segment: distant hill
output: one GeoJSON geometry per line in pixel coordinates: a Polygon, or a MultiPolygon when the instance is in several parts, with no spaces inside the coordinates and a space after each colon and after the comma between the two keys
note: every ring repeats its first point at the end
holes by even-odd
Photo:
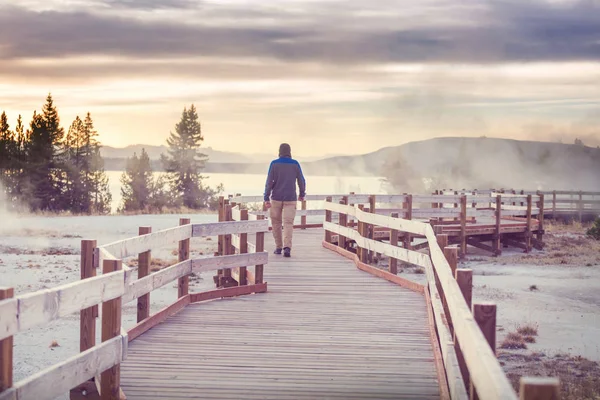
{"type": "MultiPolygon", "coordinates": [[[[364,155],[331,157],[315,161],[301,160],[304,173],[310,176],[326,175],[333,176],[378,176],[389,175],[398,171],[383,171],[386,161],[400,160],[405,169],[410,169],[412,174],[424,179],[435,179],[435,187],[471,188],[505,187],[535,189],[575,189],[600,191],[600,149],[580,145],[490,138],[438,138],[429,140],[408,143],[400,146],[388,147],[364,155]]],[[[203,151],[210,157],[204,172],[243,173],[264,174],[273,155],[247,155],[217,151],[206,147],[203,151]]],[[[146,146],[138,145],[120,149],[103,147],[107,170],[123,170],[126,158],[145,147],[153,161],[153,169],[158,170],[162,167],[158,161],[161,152],[166,152],[166,146],[146,146]]]]}
{"type": "Polygon", "coordinates": [[[353,175],[371,174],[376,175],[389,174],[391,171],[383,171],[384,163],[389,160],[400,160],[422,178],[438,177],[441,185],[454,188],[459,186],[467,188],[506,187],[543,189],[575,189],[600,191],[600,149],[580,145],[490,138],[438,138],[429,140],[410,143],[395,147],[388,147],[362,156],[336,157],[313,163],[309,166],[333,175],[343,173],[353,175]]]}
{"type": "MultiPolygon", "coordinates": [[[[159,146],[147,145],[138,144],[140,145],[132,145],[122,148],[118,148],[104,145],[101,149],[102,156],[106,159],[125,159],[132,156],[136,152],[139,156],[143,147],[151,160],[159,160],[162,153],[167,154],[168,147],[163,145],[159,146]]],[[[238,153],[219,151],[208,147],[202,149],[202,153],[209,157],[210,162],[221,163],[240,163],[265,162],[273,157],[266,155],[246,155],[238,153]]]]}

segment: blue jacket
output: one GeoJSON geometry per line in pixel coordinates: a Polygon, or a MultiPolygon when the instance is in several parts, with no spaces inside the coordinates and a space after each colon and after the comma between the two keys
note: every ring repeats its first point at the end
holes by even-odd
{"type": "Polygon", "coordinates": [[[264,196],[264,201],[276,200],[277,201],[297,201],[296,188],[297,181],[300,193],[300,197],[305,197],[305,180],[299,163],[290,157],[284,156],[272,161],[270,165],[266,182],[264,196]]]}

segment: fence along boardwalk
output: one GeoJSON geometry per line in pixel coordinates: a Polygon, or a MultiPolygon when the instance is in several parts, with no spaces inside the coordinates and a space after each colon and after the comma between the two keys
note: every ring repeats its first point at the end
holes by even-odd
{"type": "Polygon", "coordinates": [[[127,360],[121,364],[121,385],[128,399],[173,398],[258,398],[262,399],[307,398],[381,399],[396,398],[426,399],[441,398],[425,302],[422,295],[358,270],[353,262],[321,247],[323,230],[295,231],[293,258],[270,257],[264,280],[269,284],[269,293],[192,304],[130,343],[127,360]]]}
{"type": "MultiPolygon", "coordinates": [[[[324,202],[322,210],[309,209],[302,203],[300,229],[322,227],[326,230],[296,231],[295,259],[287,260],[264,253],[264,238],[270,227],[261,212],[252,212],[240,206],[254,198],[220,199],[219,223],[193,224],[182,218],[179,226],[155,232],[140,226],[139,236],[96,247],[96,240],[82,240],[81,280],[41,291],[15,295],[13,289],[0,287],[0,400],[50,399],[69,391],[71,400],[123,400],[126,396],[176,398],[176,389],[185,397],[280,398],[284,397],[403,398],[436,397],[456,399],[514,399],[518,398],[495,356],[496,305],[472,302],[472,270],[457,268],[457,258],[467,253],[467,244],[499,255],[502,244],[529,250],[543,247],[543,221],[548,209],[543,193],[489,193],[419,195],[386,195],[313,196],[307,200],[324,202]],[[18,382],[13,382],[12,335],[80,312],[80,353],[18,382]],[[179,263],[147,274],[152,249],[179,244],[179,263]],[[150,316],[149,307],[152,291],[177,280],[177,301],[150,316]],[[190,238],[218,236],[219,252],[212,257],[190,258],[190,238]],[[188,275],[213,271],[218,290],[189,294],[188,275]],[[396,275],[399,261],[423,267],[427,281],[423,286],[396,275]],[[126,332],[121,326],[122,306],[137,300],[138,323],[126,332]],[[370,265],[381,253],[391,260],[387,271],[370,265]],[[122,260],[138,256],[138,274],[122,260]],[[306,216],[325,215],[320,224],[307,224],[306,216]],[[102,326],[102,343],[96,343],[96,325],[102,326]],[[352,264],[361,270],[401,286],[395,286],[354,269],[352,264]],[[126,364],[129,346],[133,347],[132,357],[126,364]],[[272,287],[267,293],[264,272],[272,287]],[[255,244],[247,241],[249,233],[255,236],[255,244]],[[161,396],[157,386],[168,394],[161,396]],[[206,302],[231,297],[236,299],[206,302]]],[[[552,215],[585,217],[600,215],[600,193],[578,192],[576,205],[560,206],[564,202],[572,203],[573,192],[552,192],[552,215]]],[[[523,400],[558,399],[559,380],[521,377],[519,394],[523,400]]]]}

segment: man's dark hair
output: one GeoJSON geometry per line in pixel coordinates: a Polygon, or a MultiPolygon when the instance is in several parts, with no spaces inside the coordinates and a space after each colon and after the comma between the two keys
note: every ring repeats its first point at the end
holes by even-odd
{"type": "Polygon", "coordinates": [[[291,159],[291,147],[290,145],[286,143],[282,143],[279,148],[279,157],[290,157],[291,159]]]}

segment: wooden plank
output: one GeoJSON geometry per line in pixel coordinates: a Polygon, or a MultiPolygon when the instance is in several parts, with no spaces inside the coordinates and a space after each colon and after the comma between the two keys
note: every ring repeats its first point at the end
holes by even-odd
{"type": "Polygon", "coordinates": [[[181,240],[187,239],[192,236],[192,225],[186,225],[167,229],[141,236],[134,237],[114,242],[100,247],[105,250],[117,259],[121,259],[137,255],[143,252],[159,248],[176,243],[181,240]]]}
{"type": "Polygon", "coordinates": [[[413,195],[413,204],[439,203],[452,203],[460,201],[460,196],[456,195],[413,195]]]}
{"type": "MultiPolygon", "coordinates": [[[[10,336],[0,340],[0,394],[13,386],[13,337],[10,336]]],[[[14,297],[14,288],[0,287],[0,302],[14,297]]],[[[11,319],[13,315],[9,314],[7,318],[11,319]]],[[[1,313],[0,316],[4,316],[1,313]]]]}
{"type": "Polygon", "coordinates": [[[262,293],[267,292],[267,283],[261,283],[250,285],[240,286],[218,289],[206,292],[196,293],[192,293],[190,296],[191,303],[206,301],[221,298],[234,297],[256,293],[262,293]]]}
{"type": "MultiPolygon", "coordinates": [[[[138,297],[137,306],[137,323],[147,318],[150,314],[150,293],[147,293],[138,297]]],[[[147,251],[139,254],[138,257],[138,279],[146,277],[150,274],[151,251],[147,251]]],[[[151,233],[152,229],[151,227],[139,227],[139,235],[145,235],[151,233]]]]}
{"type": "Polygon", "coordinates": [[[387,280],[401,286],[419,293],[423,293],[424,289],[423,285],[419,284],[377,268],[360,261],[357,255],[332,244],[324,241],[322,246],[337,253],[349,259],[353,260],[358,269],[387,280]]]}
{"type": "Polygon", "coordinates": [[[124,304],[134,300],[145,294],[161,287],[181,277],[192,273],[192,267],[193,261],[188,259],[158,271],[132,282],[126,289],[122,299],[124,304]]]}
{"type": "Polygon", "coordinates": [[[236,207],[232,207],[231,214],[233,222],[234,221],[240,221],[242,220],[241,215],[241,210],[239,205],[234,206],[236,207]]]}
{"type": "Polygon", "coordinates": [[[454,343],[453,338],[448,326],[447,321],[448,316],[445,315],[444,308],[441,300],[441,296],[436,287],[435,275],[432,263],[429,261],[425,269],[428,283],[424,291],[429,291],[429,296],[431,303],[435,325],[439,339],[440,349],[447,377],[448,385],[451,399],[457,399],[464,400],[469,398],[464,383],[454,348],[454,343]]]}
{"type": "MultiPolygon", "coordinates": [[[[178,252],[178,261],[182,262],[189,259],[190,255],[190,239],[189,238],[179,241],[178,252]]],[[[186,296],[189,292],[189,275],[183,275],[178,280],[178,298],[186,296]]],[[[180,218],[179,223],[180,226],[185,226],[190,224],[190,218],[180,218]]]]}
{"type": "MultiPolygon", "coordinates": [[[[102,343],[110,340],[117,337],[121,348],[122,344],[120,335],[121,331],[121,326],[122,302],[120,297],[102,303],[102,343]]],[[[120,376],[120,367],[118,364],[107,369],[101,373],[101,390],[100,394],[102,400],[119,400],[120,376]]],[[[120,260],[105,260],[103,263],[103,274],[113,273],[119,271],[122,267],[120,260]]]]}
{"type": "Polygon", "coordinates": [[[425,260],[429,257],[425,254],[421,253],[374,240],[363,237],[356,231],[350,228],[347,228],[331,223],[324,222],[325,229],[343,236],[355,241],[360,248],[369,251],[374,251],[414,265],[424,266],[425,260]]]}
{"type": "Polygon", "coordinates": [[[0,331],[0,339],[30,328],[35,327],[90,307],[101,302],[120,297],[124,292],[124,271],[120,271],[62,285],[55,288],[43,290],[18,296],[18,330],[15,325],[11,325],[11,330],[0,331]]]}
{"type": "Polygon", "coordinates": [[[230,268],[255,265],[259,263],[265,264],[269,261],[267,252],[233,255],[219,256],[186,260],[154,273],[131,283],[123,296],[124,305],[144,294],[161,287],[183,276],[193,273],[199,273],[207,271],[212,271],[223,268],[230,268]]]}
{"type": "Polygon", "coordinates": [[[97,374],[118,364],[122,361],[122,339],[120,335],[78,354],[64,361],[43,370],[15,384],[12,390],[15,399],[48,399],[57,397],[66,393],[72,388],[92,378],[97,374]]]}
{"type": "Polygon", "coordinates": [[[255,233],[268,231],[268,220],[258,220],[256,221],[234,221],[200,224],[192,224],[192,236],[197,237],[214,236],[221,235],[245,233],[255,233]]]}
{"type": "Polygon", "coordinates": [[[192,272],[197,273],[219,269],[231,268],[243,266],[250,266],[259,264],[263,265],[268,263],[268,253],[263,251],[260,252],[225,256],[194,259],[192,261],[192,272]]]}
{"type": "Polygon", "coordinates": [[[440,387],[440,399],[451,399],[449,389],[448,380],[441,351],[434,318],[429,289],[426,287],[424,291],[427,307],[428,316],[431,340],[432,340],[432,345],[434,349],[434,354],[436,370],[440,387]]]}
{"type": "MultiPolygon", "coordinates": [[[[97,305],[92,305],[94,306],[80,310],[80,351],[84,351],[94,346],[96,337],[96,329],[97,305]]],[[[81,240],[80,267],[80,279],[87,279],[96,276],[96,269],[94,266],[94,250],[97,244],[96,240],[81,240]]]]}
{"type": "Polygon", "coordinates": [[[459,287],[451,273],[448,263],[436,242],[435,235],[432,228],[428,225],[427,236],[429,242],[432,261],[440,280],[449,309],[456,335],[460,343],[460,347],[471,375],[471,379],[478,393],[485,394],[487,399],[516,399],[516,394],[481,331],[475,322],[461,292],[459,287]]]}
{"type": "Polygon", "coordinates": [[[139,322],[127,331],[128,341],[131,342],[142,334],[158,324],[164,321],[171,316],[182,310],[186,305],[190,304],[191,296],[193,296],[189,294],[179,298],[175,303],[174,303],[162,309],[153,315],[139,322]]]}

